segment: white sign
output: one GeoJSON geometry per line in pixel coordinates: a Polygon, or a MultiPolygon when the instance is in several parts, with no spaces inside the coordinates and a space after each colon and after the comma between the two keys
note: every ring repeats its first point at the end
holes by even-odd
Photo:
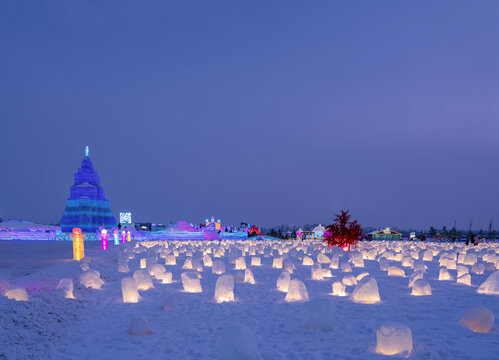
{"type": "Polygon", "coordinates": [[[131,213],[120,212],[120,223],[123,224],[132,224],[131,213]]]}

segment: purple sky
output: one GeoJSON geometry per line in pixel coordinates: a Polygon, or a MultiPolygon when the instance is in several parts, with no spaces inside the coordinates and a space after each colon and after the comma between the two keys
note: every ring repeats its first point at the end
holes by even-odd
{"type": "Polygon", "coordinates": [[[226,223],[251,222],[267,226],[282,224],[327,223],[338,209],[350,209],[363,225],[409,227],[452,226],[455,219],[459,228],[466,228],[471,217],[475,228],[486,227],[492,217],[499,229],[499,1],[248,1],[4,1],[0,2],[0,217],[28,219],[39,222],[58,222],[86,144],[115,214],[127,210],[133,212],[135,221],[167,222],[180,219],[198,223],[211,214],[226,223]]]}

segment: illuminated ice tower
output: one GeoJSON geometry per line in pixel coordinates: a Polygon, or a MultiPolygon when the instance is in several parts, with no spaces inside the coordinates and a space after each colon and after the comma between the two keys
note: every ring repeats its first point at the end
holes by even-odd
{"type": "Polygon", "coordinates": [[[74,183],[70,190],[70,197],[67,201],[65,210],[60,222],[62,232],[70,232],[75,228],[79,228],[84,232],[94,232],[98,230],[99,226],[106,228],[110,228],[116,225],[116,221],[110,207],[109,201],[105,199],[104,191],[100,184],[100,178],[94,168],[89,156],[89,149],[86,145],[85,152],[85,156],[78,171],[74,175],[74,183]]]}

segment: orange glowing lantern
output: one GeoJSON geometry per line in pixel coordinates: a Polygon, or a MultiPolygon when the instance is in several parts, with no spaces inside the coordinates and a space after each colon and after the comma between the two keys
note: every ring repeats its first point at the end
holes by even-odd
{"type": "Polygon", "coordinates": [[[69,235],[73,238],[73,259],[79,261],[84,257],[84,237],[87,235],[82,234],[82,232],[80,228],[73,228],[73,233],[69,235]]]}

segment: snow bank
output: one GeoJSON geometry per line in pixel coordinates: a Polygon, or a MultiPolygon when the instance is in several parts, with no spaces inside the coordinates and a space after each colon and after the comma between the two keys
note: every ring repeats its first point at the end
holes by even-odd
{"type": "Polygon", "coordinates": [[[241,324],[230,324],[223,329],[220,334],[217,341],[218,355],[220,360],[263,360],[259,352],[257,344],[250,330],[245,326],[241,324]]]}
{"type": "Polygon", "coordinates": [[[153,332],[146,321],[146,320],[140,317],[133,317],[131,321],[127,331],[130,334],[136,336],[144,336],[151,335],[153,332]]]}
{"type": "Polygon", "coordinates": [[[304,304],[302,315],[303,315],[304,323],[305,327],[320,331],[332,331],[334,328],[334,310],[333,303],[329,299],[321,298],[316,298],[304,304]]]}
{"type": "Polygon", "coordinates": [[[64,297],[70,299],[74,299],[73,290],[74,286],[73,284],[73,280],[68,278],[60,279],[57,289],[63,293],[64,297]]]}

